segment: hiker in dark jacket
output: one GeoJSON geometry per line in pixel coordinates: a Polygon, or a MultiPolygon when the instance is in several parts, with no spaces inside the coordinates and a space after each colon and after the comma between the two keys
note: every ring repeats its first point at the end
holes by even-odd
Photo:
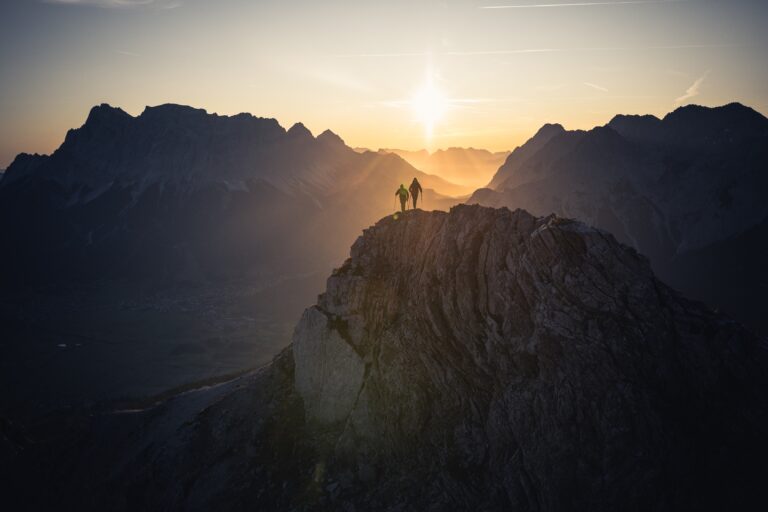
{"type": "Polygon", "coordinates": [[[401,212],[405,212],[407,202],[409,197],[409,193],[402,183],[399,189],[396,190],[395,195],[398,196],[401,204],[401,212]]]}
{"type": "Polygon", "coordinates": [[[415,177],[410,185],[409,190],[413,203],[413,208],[416,209],[417,205],[418,196],[423,193],[422,188],[418,181],[415,177]]]}

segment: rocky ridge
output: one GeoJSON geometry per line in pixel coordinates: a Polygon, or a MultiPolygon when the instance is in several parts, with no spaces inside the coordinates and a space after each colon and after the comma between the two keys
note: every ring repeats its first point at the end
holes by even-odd
{"type": "Polygon", "coordinates": [[[338,428],[333,452],[341,467],[379,467],[384,484],[374,492],[382,499],[390,492],[413,499],[424,509],[623,510],[704,508],[749,499],[749,492],[740,493],[757,474],[744,474],[751,449],[765,446],[754,437],[763,427],[753,421],[765,413],[765,348],[744,329],[675,294],[654,278],[646,259],[603,232],[556,216],[536,218],[525,212],[460,206],[448,214],[416,212],[399,220],[386,219],[367,231],[353,246],[350,259],[329,279],[326,293],[305,313],[294,334],[296,384],[309,421],[338,428]]]}

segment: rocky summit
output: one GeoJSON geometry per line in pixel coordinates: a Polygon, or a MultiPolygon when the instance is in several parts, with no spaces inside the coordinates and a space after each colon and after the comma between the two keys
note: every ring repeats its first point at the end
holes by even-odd
{"type": "Polygon", "coordinates": [[[758,417],[765,417],[765,347],[740,327],[680,297],[654,278],[646,259],[599,230],[557,217],[536,218],[525,212],[461,206],[446,214],[421,212],[380,222],[355,242],[350,259],[328,281],[327,292],[305,314],[294,335],[296,385],[309,421],[338,429],[332,452],[339,468],[377,467],[380,482],[369,489],[381,503],[415,509],[606,510],[686,509],[738,503],[750,494],[742,490],[758,473],[749,473],[751,452],[760,446],[758,417]]]}
{"type": "Polygon", "coordinates": [[[768,469],[767,344],[733,321],[677,294],[655,278],[646,259],[605,232],[557,216],[535,217],[521,210],[458,205],[448,213],[415,211],[381,220],[354,243],[350,258],[328,279],[326,291],[296,326],[293,342],[269,367],[227,385],[190,392],[131,414],[91,414],[55,457],[43,441],[20,453],[18,465],[40,472],[42,468],[68,467],[64,479],[55,482],[56,502],[122,509],[198,510],[225,509],[292,510],[751,510],[768,469]],[[91,501],[84,504],[72,490],[85,487],[91,501]],[[84,462],[72,463],[75,452],[84,462]]]}

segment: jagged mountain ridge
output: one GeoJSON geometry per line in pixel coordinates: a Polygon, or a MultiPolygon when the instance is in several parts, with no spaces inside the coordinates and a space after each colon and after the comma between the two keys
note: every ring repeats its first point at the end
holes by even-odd
{"type": "Polygon", "coordinates": [[[10,279],[27,282],[131,276],[176,279],[227,278],[280,273],[303,273],[329,269],[361,228],[393,209],[392,195],[399,184],[418,177],[426,190],[426,201],[442,199],[433,189],[450,190],[456,187],[439,178],[419,172],[396,155],[358,154],[329,130],[315,137],[300,122],[286,131],[274,120],[245,115],[220,116],[177,104],[149,107],[137,118],[109,105],[93,107],[83,127],[69,131],[61,147],[49,156],[19,154],[0,182],[0,230],[6,250],[0,260],[10,279]]]}
{"type": "MultiPolygon", "coordinates": [[[[521,207],[539,215],[553,213],[575,218],[609,231],[624,243],[630,244],[648,256],[661,277],[688,293],[696,293],[697,281],[710,279],[707,275],[697,275],[691,280],[677,279],[687,255],[738,236],[768,219],[768,205],[762,196],[768,187],[768,119],[749,108],[736,103],[714,108],[691,106],[682,107],[660,119],[650,116],[617,116],[605,126],[588,131],[549,130],[548,137],[538,134],[510,156],[491,182],[492,188],[479,190],[467,202],[495,206],[521,207]],[[535,146],[533,151],[521,152],[527,146],[535,146]]],[[[724,301],[712,302],[763,331],[765,314],[741,315],[747,303],[724,301]]],[[[753,282],[764,282],[768,276],[760,267],[750,267],[757,275],[752,283],[746,281],[733,285],[750,287],[749,301],[757,301],[761,293],[753,282]]],[[[765,243],[750,249],[756,253],[765,251],[765,243]]],[[[723,297],[730,293],[722,290],[723,297]]]]}
{"type": "MultiPolygon", "coordinates": [[[[766,344],[732,321],[676,294],[654,277],[647,260],[606,233],[557,216],[537,218],[525,212],[460,205],[449,212],[411,212],[397,219],[387,217],[365,232],[353,246],[350,259],[329,278],[326,291],[299,321],[292,344],[268,369],[227,386],[190,394],[130,415],[90,415],[83,428],[91,434],[57,452],[61,458],[42,465],[35,455],[49,453],[44,444],[17,465],[33,472],[65,462],[70,469],[52,484],[54,502],[83,506],[82,483],[97,491],[91,505],[122,509],[204,510],[221,505],[229,509],[294,510],[685,510],[749,509],[760,496],[766,467],[766,344]]],[[[46,499],[38,492],[30,503],[46,499]]]]}
{"type": "Polygon", "coordinates": [[[430,174],[440,176],[447,180],[470,188],[467,193],[478,187],[483,186],[497,170],[509,154],[509,152],[493,152],[483,149],[455,147],[444,149],[439,149],[431,153],[426,150],[413,151],[383,148],[378,152],[398,154],[416,168],[430,174]]]}
{"type": "MultiPolygon", "coordinates": [[[[259,118],[245,113],[232,116],[221,116],[188,106],[169,104],[146,108],[139,116],[133,117],[120,109],[103,104],[93,108],[83,126],[69,131],[62,146],[51,156],[21,154],[8,169],[7,185],[35,171],[39,178],[49,178],[68,186],[84,185],[92,191],[115,180],[151,183],[174,180],[184,183],[195,182],[224,182],[241,189],[251,180],[261,180],[287,193],[306,190],[326,194],[340,188],[349,166],[372,160],[373,155],[360,156],[346,146],[339,136],[328,130],[316,137],[300,122],[285,130],[275,119],[259,118]]],[[[451,185],[436,177],[420,175],[429,188],[450,189],[451,185]]]]}

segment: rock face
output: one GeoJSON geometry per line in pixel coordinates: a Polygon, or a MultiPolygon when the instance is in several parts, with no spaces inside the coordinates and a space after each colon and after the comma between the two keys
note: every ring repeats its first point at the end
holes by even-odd
{"type": "Polygon", "coordinates": [[[729,272],[729,264],[746,265],[752,253],[765,253],[767,242],[756,239],[750,246],[728,243],[768,220],[768,204],[763,197],[768,185],[768,119],[750,108],[735,103],[715,108],[684,106],[660,119],[650,116],[617,116],[607,125],[587,131],[567,131],[557,125],[547,125],[529,141],[511,154],[486,189],[479,190],[466,203],[498,207],[523,208],[536,215],[556,214],[563,217],[573,218],[610,232],[621,242],[632,246],[650,259],[655,272],[665,281],[691,296],[723,309],[762,334],[768,334],[768,303],[762,299],[768,272],[764,265],[750,265],[745,273],[754,277],[721,286],[712,294],[701,293],[700,283],[712,280],[710,272],[691,273],[689,264],[695,253],[723,254],[717,261],[718,268],[729,272]],[[756,312],[755,303],[763,304],[756,312]]]}
{"type": "Polygon", "coordinates": [[[332,322],[319,308],[311,308],[305,312],[300,322],[301,328],[297,330],[293,340],[293,352],[296,359],[301,362],[300,371],[296,374],[295,385],[297,391],[304,401],[308,415],[325,423],[332,423],[344,419],[355,404],[363,380],[365,365],[352,346],[342,338],[339,330],[334,328],[332,322]]]}
{"type": "Polygon", "coordinates": [[[295,337],[296,382],[318,362],[305,357],[309,343],[323,347],[329,338],[344,340],[367,365],[361,389],[358,365],[343,385],[333,373],[315,385],[342,391],[332,407],[330,394],[321,399],[335,414],[318,413],[312,397],[302,393],[308,420],[328,428],[335,423],[338,434],[332,452],[339,469],[375,467],[381,485],[371,491],[378,500],[429,509],[596,510],[687,509],[748,500],[755,474],[749,450],[765,447],[758,434],[766,428],[756,418],[765,416],[765,348],[742,328],[676,295],[655,279],[646,260],[605,233],[559,217],[535,218],[525,212],[456,206],[450,214],[414,212],[399,219],[385,219],[367,231],[353,246],[350,259],[329,279],[327,291],[297,326],[295,337]]]}
{"type": "MultiPolygon", "coordinates": [[[[760,497],[768,458],[767,352],[765,342],[730,320],[676,294],[655,278],[646,259],[604,232],[555,216],[538,218],[520,210],[457,206],[448,213],[416,211],[382,220],[358,238],[347,261],[328,279],[327,290],[296,326],[293,345],[247,384],[230,392],[211,390],[179,397],[170,403],[132,415],[128,423],[92,415],[86,434],[61,456],[60,467],[74,467],[70,454],[102,459],[80,461],[56,489],[80,489],[85,478],[91,502],[113,509],[207,510],[224,504],[231,509],[290,510],[750,510],[760,497]],[[105,460],[100,447],[108,446],[115,458],[105,460]]],[[[33,461],[32,468],[57,467],[57,463],[33,461]]],[[[82,507],[83,497],[77,493],[73,502],[82,507]]]]}

